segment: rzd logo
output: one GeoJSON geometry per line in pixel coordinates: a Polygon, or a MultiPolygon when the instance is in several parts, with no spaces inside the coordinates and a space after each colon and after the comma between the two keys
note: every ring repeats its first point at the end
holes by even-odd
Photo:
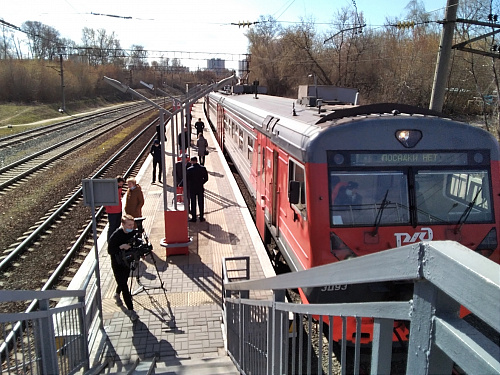
{"type": "Polygon", "coordinates": [[[396,233],[394,234],[396,238],[397,243],[397,247],[399,247],[403,245],[404,244],[414,243],[420,241],[432,241],[433,237],[433,232],[431,228],[422,228],[422,232],[415,232],[412,237],[410,234],[406,233],[396,233]]]}

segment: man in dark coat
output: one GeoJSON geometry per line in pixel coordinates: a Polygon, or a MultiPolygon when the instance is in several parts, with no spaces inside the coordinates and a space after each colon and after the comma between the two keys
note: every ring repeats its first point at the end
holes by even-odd
{"type": "MultiPolygon", "coordinates": [[[[178,158],[178,160],[175,165],[175,173],[177,185],[178,186],[182,187],[183,185],[183,173],[182,160],[182,156],[178,158]]],[[[186,164],[186,171],[191,165],[191,163],[189,158],[186,154],[185,156],[186,164]]]]}
{"type": "Polygon", "coordinates": [[[187,169],[187,177],[188,187],[190,202],[190,209],[191,217],[190,222],[196,222],[196,200],[198,200],[198,205],[200,213],[200,220],[201,222],[205,221],[204,216],[204,185],[208,180],[208,174],[206,168],[198,163],[197,157],[192,157],[191,160],[192,166],[187,169]]]}
{"type": "Polygon", "coordinates": [[[190,144],[189,140],[189,136],[188,129],[186,128],[184,128],[183,132],[179,133],[178,138],[178,147],[179,151],[183,152],[187,149],[189,148],[190,144]],[[185,148],[184,150],[183,148],[183,143],[182,145],[183,140],[182,137],[184,134],[185,148]]]}
{"type": "Polygon", "coordinates": [[[200,117],[194,125],[197,131],[197,138],[200,133],[203,133],[203,129],[206,127],[200,117]]]}
{"type": "Polygon", "coordinates": [[[153,170],[152,183],[155,183],[156,174],[157,166],[158,168],[158,179],[159,183],[162,183],[162,159],[160,143],[158,139],[155,139],[150,151],[151,154],[153,158],[153,170]]]}

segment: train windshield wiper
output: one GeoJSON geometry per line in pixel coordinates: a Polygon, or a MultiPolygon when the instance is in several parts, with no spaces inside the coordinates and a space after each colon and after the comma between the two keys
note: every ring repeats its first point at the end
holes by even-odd
{"type": "Polygon", "coordinates": [[[480,187],[477,192],[472,201],[470,201],[468,205],[460,217],[456,225],[455,233],[458,233],[461,229],[463,225],[466,221],[481,192],[482,191],[482,187],[480,187]]]}
{"type": "Polygon", "coordinates": [[[457,234],[461,229],[461,228],[466,221],[481,192],[482,191],[482,187],[480,187],[477,192],[472,201],[470,201],[468,205],[460,217],[456,225],[457,227],[455,231],[457,234]]]}
{"type": "Polygon", "coordinates": [[[374,229],[372,233],[372,237],[373,236],[377,235],[379,226],[381,221],[383,212],[385,208],[389,203],[390,202],[386,199],[388,194],[389,190],[388,188],[378,210],[374,224],[374,229]]]}

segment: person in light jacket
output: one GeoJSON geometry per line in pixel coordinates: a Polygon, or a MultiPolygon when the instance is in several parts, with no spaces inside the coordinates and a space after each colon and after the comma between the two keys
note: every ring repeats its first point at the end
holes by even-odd
{"type": "Polygon", "coordinates": [[[144,204],[144,198],[141,186],[137,183],[135,177],[127,179],[128,190],[127,190],[125,207],[124,209],[126,214],[128,214],[135,218],[142,217],[142,208],[144,204]]]}

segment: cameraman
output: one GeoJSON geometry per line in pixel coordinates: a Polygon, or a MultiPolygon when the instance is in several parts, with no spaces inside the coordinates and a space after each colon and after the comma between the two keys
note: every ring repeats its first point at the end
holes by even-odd
{"type": "Polygon", "coordinates": [[[130,272],[130,266],[123,258],[122,251],[130,249],[133,239],[137,232],[134,228],[135,226],[134,217],[128,214],[124,214],[121,220],[121,225],[111,236],[108,242],[108,252],[111,257],[111,264],[113,272],[117,285],[116,292],[114,296],[115,302],[117,306],[122,306],[123,304],[120,298],[120,292],[122,293],[124,301],[129,311],[129,315],[132,321],[136,321],[138,317],[136,313],[133,309],[133,304],[131,295],[127,285],[130,272]]]}

